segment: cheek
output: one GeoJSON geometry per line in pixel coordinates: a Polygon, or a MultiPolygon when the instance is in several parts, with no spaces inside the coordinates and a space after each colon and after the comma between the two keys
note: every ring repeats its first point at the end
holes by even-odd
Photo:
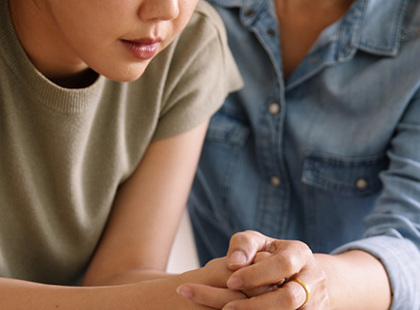
{"type": "Polygon", "coordinates": [[[198,3],[198,0],[179,0],[179,4],[181,8],[182,5],[184,8],[189,8],[190,10],[194,10],[198,3]]]}
{"type": "Polygon", "coordinates": [[[198,3],[198,0],[181,0],[177,3],[179,4],[179,19],[181,19],[185,21],[188,21],[193,13],[198,3]]]}
{"type": "Polygon", "coordinates": [[[179,1],[179,9],[180,13],[177,19],[173,21],[173,25],[174,35],[175,36],[181,32],[185,27],[188,23],[191,18],[192,14],[193,14],[199,0],[195,0],[191,1],[186,0],[184,1],[179,1]]]}

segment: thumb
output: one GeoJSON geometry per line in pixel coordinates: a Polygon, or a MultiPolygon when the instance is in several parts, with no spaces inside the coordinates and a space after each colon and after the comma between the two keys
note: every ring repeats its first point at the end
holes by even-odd
{"type": "Polygon", "coordinates": [[[255,256],[257,252],[263,251],[267,244],[269,244],[272,240],[272,239],[258,232],[254,231],[246,231],[237,233],[231,237],[228,252],[226,256],[227,258],[226,262],[228,268],[232,270],[236,270],[249,265],[252,264],[255,256]]]}

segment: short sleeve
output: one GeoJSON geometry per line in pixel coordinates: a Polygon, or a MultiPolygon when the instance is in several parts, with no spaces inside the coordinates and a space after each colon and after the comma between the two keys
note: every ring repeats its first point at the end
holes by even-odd
{"type": "Polygon", "coordinates": [[[229,93],[239,89],[242,85],[242,80],[232,55],[228,47],[224,25],[216,11],[208,4],[200,1],[196,10],[187,26],[168,51],[171,55],[171,62],[165,83],[165,87],[162,98],[159,120],[153,139],[160,139],[172,136],[188,131],[211,117],[220,107],[229,93]]]}

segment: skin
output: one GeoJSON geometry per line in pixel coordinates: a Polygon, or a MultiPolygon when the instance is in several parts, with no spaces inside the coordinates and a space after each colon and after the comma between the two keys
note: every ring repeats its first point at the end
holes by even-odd
{"type": "Polygon", "coordinates": [[[205,123],[181,135],[157,141],[151,144],[141,164],[133,175],[121,188],[117,195],[112,215],[108,226],[85,276],[83,286],[77,287],[55,286],[0,277],[0,309],[76,309],[80,310],[107,309],[135,310],[139,309],[186,309],[197,310],[210,308],[180,297],[176,292],[177,287],[186,282],[199,283],[217,288],[224,292],[223,297],[214,301],[209,305],[219,309],[229,301],[244,298],[244,294],[226,289],[226,282],[232,271],[227,268],[225,259],[214,260],[203,268],[178,275],[168,275],[165,271],[170,249],[187,197],[207,124],[205,123]]]}
{"type": "MultiPolygon", "coordinates": [[[[223,282],[231,272],[225,267],[225,260],[214,260],[206,267],[170,278],[139,282],[123,285],[84,287],[70,287],[46,285],[10,279],[0,278],[0,308],[5,309],[25,310],[30,309],[60,309],[69,310],[76,309],[89,310],[93,309],[108,310],[120,309],[125,310],[132,310],[155,309],[203,310],[211,308],[195,304],[186,299],[179,297],[176,291],[176,287],[185,282],[197,282],[217,287],[223,286],[223,282]]],[[[227,299],[221,298],[211,304],[216,308],[219,309],[230,300],[241,298],[243,294],[226,290],[224,295],[227,299]]]]}
{"type": "MultiPolygon", "coordinates": [[[[259,310],[302,309],[307,310],[330,309],[389,309],[391,302],[391,289],[386,271],[380,261],[368,253],[361,251],[351,251],[338,255],[314,254],[307,245],[298,241],[276,240],[252,231],[235,234],[231,240],[227,257],[228,268],[235,271],[226,283],[230,289],[242,291],[252,298],[234,301],[225,305],[224,310],[259,310]],[[311,294],[309,301],[305,306],[306,292],[301,285],[293,281],[296,276],[310,286],[311,294]]],[[[281,47],[283,58],[284,80],[288,78],[307,54],[322,30],[342,17],[354,1],[344,0],[325,0],[321,1],[305,0],[276,0],[276,9],[281,37],[281,47]]],[[[200,304],[208,305],[213,296],[223,296],[223,293],[205,285],[185,284],[178,291],[181,295],[200,304]],[[183,295],[184,290],[189,293],[183,295]]]]}
{"type": "Polygon", "coordinates": [[[131,40],[150,37],[163,39],[159,44],[159,52],[169,45],[185,26],[191,17],[198,0],[172,0],[168,1],[158,0],[123,0],[119,1],[111,0],[77,0],[65,1],[43,0],[32,0],[24,1],[10,0],[11,11],[14,24],[21,43],[32,62],[39,71],[52,80],[59,78],[74,79],[74,83],[80,83],[80,75],[89,70],[118,81],[132,81],[140,77],[151,60],[140,60],[132,56],[122,44],[120,40],[131,40]]]}
{"type": "MultiPolygon", "coordinates": [[[[227,257],[227,265],[232,271],[236,270],[228,279],[227,285],[230,289],[244,292],[248,296],[252,298],[233,301],[224,305],[223,310],[296,309],[338,309],[342,310],[359,309],[389,309],[391,302],[391,295],[389,283],[386,272],[382,264],[374,257],[367,252],[359,251],[351,251],[338,255],[314,254],[303,242],[272,239],[254,231],[246,231],[234,235],[231,240],[227,257]],[[311,296],[308,302],[305,306],[306,292],[301,285],[293,281],[296,276],[310,286],[311,296]]],[[[226,291],[222,291],[206,285],[188,283],[180,286],[177,293],[199,304],[208,305],[215,302],[213,298],[227,299],[226,291]]]]}
{"type": "Polygon", "coordinates": [[[288,0],[275,0],[276,10],[278,19],[281,47],[284,79],[287,79],[305,57],[321,32],[327,27],[341,18],[352,4],[353,0],[326,0],[320,1],[296,0],[292,1],[288,0]]]}
{"type": "MultiPolygon", "coordinates": [[[[169,252],[185,205],[197,164],[208,121],[187,132],[151,143],[135,172],[118,190],[110,218],[99,245],[87,270],[82,287],[72,287],[48,285],[0,277],[0,309],[131,309],[210,309],[180,297],[176,292],[178,285],[187,282],[201,283],[224,290],[224,297],[211,305],[220,308],[228,301],[245,297],[242,293],[226,289],[226,282],[231,273],[224,260],[217,260],[200,269],[179,275],[169,275],[165,273],[169,252]]],[[[28,56],[38,70],[47,78],[63,86],[76,88],[90,85],[100,74],[118,81],[132,81],[140,77],[152,59],[140,60],[129,53],[121,41],[156,36],[161,38],[158,48],[158,52],[164,49],[185,26],[190,18],[198,0],[16,0],[9,0],[14,25],[20,41],[28,56]]]]}

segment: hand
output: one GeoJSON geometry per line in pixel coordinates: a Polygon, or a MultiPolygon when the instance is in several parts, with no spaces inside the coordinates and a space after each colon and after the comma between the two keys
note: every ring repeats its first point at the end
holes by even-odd
{"type": "Polygon", "coordinates": [[[275,285],[279,288],[249,299],[230,302],[224,309],[229,310],[263,309],[267,310],[274,309],[329,309],[329,294],[327,288],[327,280],[324,271],[319,267],[313,254],[307,245],[298,241],[290,241],[273,239],[253,231],[246,231],[234,235],[231,239],[227,257],[227,266],[232,270],[236,270],[228,279],[227,285],[230,289],[251,292],[262,287],[271,287],[275,285]],[[311,295],[306,305],[307,292],[301,284],[294,281],[297,277],[305,282],[310,289],[311,295]]]}
{"type": "Polygon", "coordinates": [[[200,280],[201,283],[193,283],[193,281],[179,286],[177,289],[178,294],[193,301],[198,304],[210,307],[216,309],[221,309],[228,303],[235,300],[246,298],[246,296],[243,292],[228,289],[226,285],[227,280],[233,272],[227,268],[226,258],[218,258],[220,259],[215,259],[209,262],[201,269],[192,271],[189,273],[194,274],[198,272],[204,275],[199,278],[202,279],[206,279],[204,282],[200,280]]]}

